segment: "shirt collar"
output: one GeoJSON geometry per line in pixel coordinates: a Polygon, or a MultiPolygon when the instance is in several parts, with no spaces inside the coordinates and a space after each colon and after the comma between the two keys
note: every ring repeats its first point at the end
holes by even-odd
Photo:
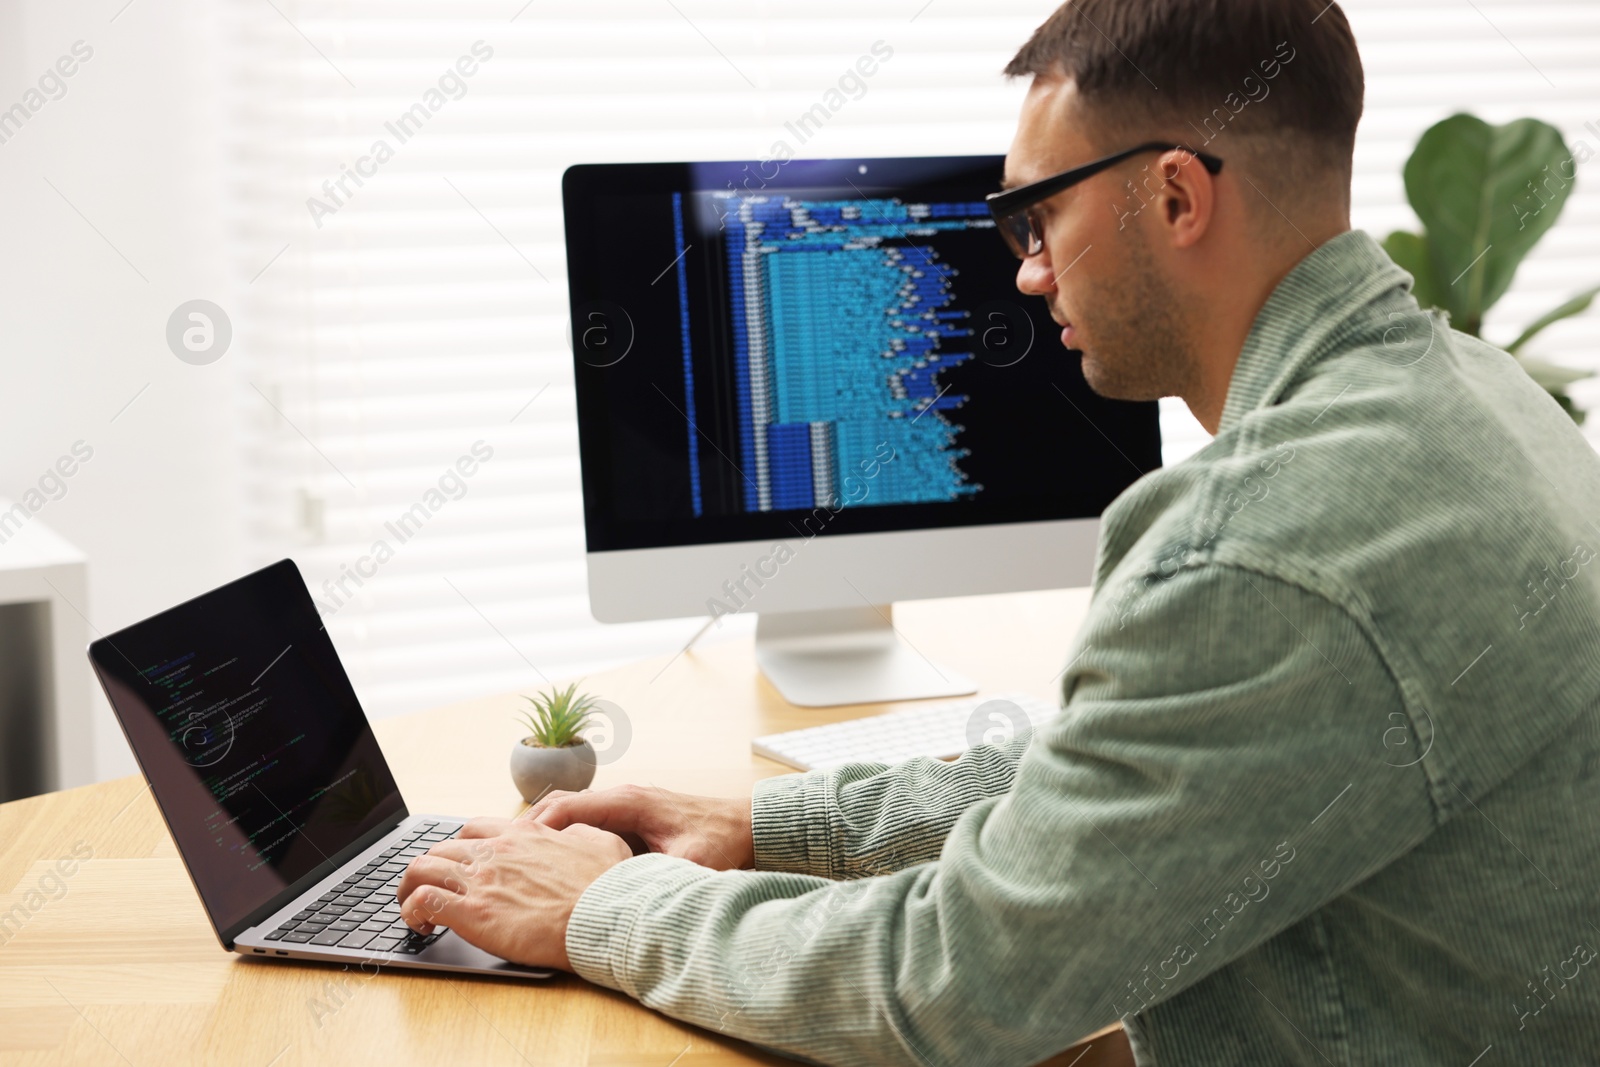
{"type": "Polygon", "coordinates": [[[1219,435],[1238,424],[1249,411],[1274,403],[1284,390],[1309,364],[1327,354],[1340,333],[1339,327],[1378,295],[1400,285],[1409,293],[1413,277],[1395,264],[1372,237],[1362,230],[1350,230],[1335,236],[1310,252],[1279,282],[1257,314],[1234,369],[1218,430],[1219,435]]]}

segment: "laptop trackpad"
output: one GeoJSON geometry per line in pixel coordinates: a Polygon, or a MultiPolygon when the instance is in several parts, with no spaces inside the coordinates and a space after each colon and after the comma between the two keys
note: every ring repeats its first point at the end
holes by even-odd
{"type": "Polygon", "coordinates": [[[447,931],[444,935],[414,958],[422,962],[446,966],[469,968],[480,971],[514,973],[521,977],[548,977],[557,972],[544,968],[536,968],[507,961],[470,944],[452,931],[447,931]]]}

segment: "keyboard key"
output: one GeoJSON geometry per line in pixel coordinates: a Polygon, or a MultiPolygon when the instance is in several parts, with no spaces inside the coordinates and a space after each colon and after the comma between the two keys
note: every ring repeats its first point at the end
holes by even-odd
{"type": "Polygon", "coordinates": [[[403,941],[400,937],[386,936],[375,936],[365,947],[370,951],[392,951],[403,941]]]}
{"type": "Polygon", "coordinates": [[[390,923],[384,920],[378,919],[366,921],[360,924],[359,929],[377,932],[385,931],[389,928],[390,923]]]}
{"type": "Polygon", "coordinates": [[[342,920],[329,924],[325,929],[332,930],[352,931],[359,928],[360,924],[358,921],[350,920],[342,920]]]}
{"type": "Polygon", "coordinates": [[[272,931],[265,935],[265,940],[279,940],[292,931],[287,928],[280,928],[272,931]]]}
{"type": "Polygon", "coordinates": [[[314,913],[310,910],[304,910],[292,916],[292,921],[301,921],[309,917],[314,913]]]}
{"type": "Polygon", "coordinates": [[[364,948],[375,936],[374,932],[357,930],[348,934],[338,942],[339,947],[358,949],[364,948]]]}
{"type": "Polygon", "coordinates": [[[284,943],[303,943],[311,941],[314,935],[308,931],[298,930],[286,934],[281,940],[284,943]]]}
{"type": "Polygon", "coordinates": [[[320,913],[310,917],[299,924],[299,928],[306,928],[310,927],[321,928],[338,920],[339,916],[326,913],[320,913]]]}
{"type": "Polygon", "coordinates": [[[330,902],[336,899],[340,894],[336,892],[328,892],[319,897],[318,901],[322,903],[330,902]]]}
{"type": "Polygon", "coordinates": [[[346,935],[347,931],[329,929],[310,937],[310,943],[321,946],[335,945],[346,935]]]}
{"type": "Polygon", "coordinates": [[[364,903],[353,906],[348,914],[358,914],[367,915],[380,910],[381,904],[375,900],[370,899],[364,903]]]}

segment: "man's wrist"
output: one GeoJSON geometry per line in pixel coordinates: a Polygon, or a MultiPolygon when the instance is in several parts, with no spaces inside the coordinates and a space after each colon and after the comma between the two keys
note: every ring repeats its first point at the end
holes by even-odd
{"type": "Polygon", "coordinates": [[[716,873],[692,861],[659,853],[647,853],[626,859],[605,871],[582,892],[569,914],[565,936],[568,970],[592,982],[636,996],[626,977],[626,953],[635,925],[661,901],[701,878],[711,877],[716,873]]]}
{"type": "Polygon", "coordinates": [[[754,800],[753,795],[745,798],[736,810],[735,819],[739,829],[738,869],[754,869],[756,865],[754,838],[754,800]]]}

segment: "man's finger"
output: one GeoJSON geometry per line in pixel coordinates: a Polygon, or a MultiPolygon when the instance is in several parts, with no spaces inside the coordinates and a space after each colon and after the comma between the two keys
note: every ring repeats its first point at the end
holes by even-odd
{"type": "Polygon", "coordinates": [[[449,839],[432,844],[424,855],[454,861],[462,865],[469,872],[477,865],[493,857],[494,849],[487,839],[449,839]]]}
{"type": "Polygon", "coordinates": [[[467,887],[464,865],[454,860],[430,854],[424,854],[413,859],[404,872],[396,889],[397,898],[403,909],[409,897],[417,890],[424,886],[431,886],[455,893],[464,893],[467,887]]]}
{"type": "Polygon", "coordinates": [[[517,816],[517,820],[536,820],[552,803],[563,798],[576,795],[573,791],[557,790],[552,790],[546,793],[517,816]]]}
{"type": "Polygon", "coordinates": [[[412,930],[425,934],[431,933],[435,926],[454,928],[458,925],[457,920],[465,900],[465,895],[450,892],[435,885],[426,885],[410,895],[401,905],[401,917],[412,930]]]}
{"type": "Polygon", "coordinates": [[[642,833],[647,814],[634,790],[619,787],[596,792],[575,793],[559,799],[547,807],[535,821],[556,830],[561,830],[577,823],[601,828],[614,833],[642,833]]]}
{"type": "Polygon", "coordinates": [[[457,834],[455,839],[462,839],[481,838],[499,836],[511,825],[514,820],[503,817],[481,816],[468,820],[457,834]]]}

